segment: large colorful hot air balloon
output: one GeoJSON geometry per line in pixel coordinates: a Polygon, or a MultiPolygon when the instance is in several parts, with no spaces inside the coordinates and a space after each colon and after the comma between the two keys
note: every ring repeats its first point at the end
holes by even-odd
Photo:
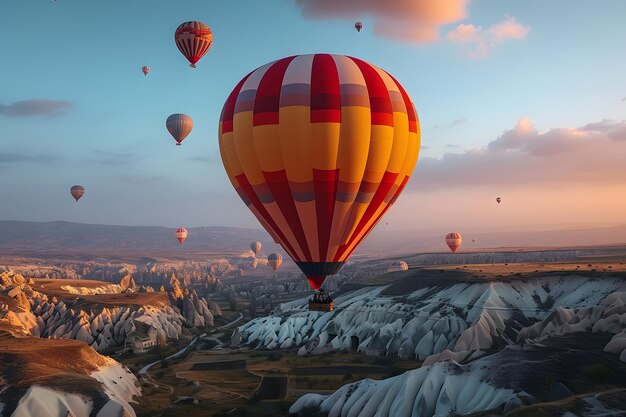
{"type": "Polygon", "coordinates": [[[72,196],[76,201],[77,202],[84,195],[85,191],[84,187],[79,185],[75,185],[71,187],[70,192],[72,196]]]}
{"type": "Polygon", "coordinates": [[[277,270],[280,266],[282,263],[282,255],[278,253],[272,253],[268,255],[267,260],[268,258],[268,264],[274,269],[272,270],[277,270]]]}
{"type": "Polygon", "coordinates": [[[260,242],[251,242],[250,247],[250,248],[255,255],[258,254],[261,249],[262,245],[260,242]]]}
{"type": "Polygon", "coordinates": [[[500,204],[502,199],[499,197],[497,197],[496,200],[498,204],[500,204]]]}
{"type": "Polygon", "coordinates": [[[181,244],[183,244],[186,239],[188,235],[188,232],[186,228],[182,227],[176,229],[175,234],[176,237],[180,243],[181,244]]]}
{"type": "Polygon", "coordinates": [[[452,233],[447,234],[445,239],[448,246],[453,253],[455,253],[460,246],[462,242],[462,238],[460,234],[456,232],[452,232],[452,233]]]}
{"type": "Polygon", "coordinates": [[[340,55],[317,54],[288,57],[260,67],[241,80],[227,99],[220,118],[219,139],[222,160],[230,180],[244,202],[274,239],[283,247],[304,273],[313,289],[318,290],[327,276],[337,273],[346,260],[396,200],[408,181],[418,157],[420,138],[418,117],[410,98],[400,84],[386,72],[359,59],[340,55]]]}
{"type": "Polygon", "coordinates": [[[358,21],[355,24],[355,29],[359,32],[360,32],[363,26],[362,22],[358,21]]]}
{"type": "Polygon", "coordinates": [[[151,69],[147,66],[143,66],[141,70],[145,77],[146,76],[149,74],[150,70],[151,69]]]}
{"type": "Polygon", "coordinates": [[[196,21],[183,22],[176,30],[175,35],[175,41],[179,50],[187,59],[189,61],[192,68],[196,68],[196,64],[208,51],[212,45],[213,37],[211,29],[204,23],[196,21]]]}
{"type": "Polygon", "coordinates": [[[193,120],[188,116],[184,114],[172,114],[167,118],[166,123],[166,127],[169,132],[177,143],[177,145],[181,145],[182,141],[189,135],[193,128],[193,120]]]}

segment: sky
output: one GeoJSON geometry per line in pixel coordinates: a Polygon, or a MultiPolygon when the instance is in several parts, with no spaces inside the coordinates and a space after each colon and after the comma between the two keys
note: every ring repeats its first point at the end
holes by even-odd
{"type": "Polygon", "coordinates": [[[421,122],[422,146],[417,166],[407,189],[387,216],[392,231],[432,227],[502,229],[527,226],[602,225],[626,223],[626,55],[622,52],[626,39],[626,1],[589,2],[566,0],[532,0],[512,2],[496,0],[221,0],[109,0],[105,2],[77,0],[0,0],[0,119],[0,220],[52,221],[59,220],[100,224],[186,226],[214,225],[259,227],[256,221],[233,190],[221,164],[217,141],[218,118],[227,95],[244,75],[267,62],[294,54],[325,52],[356,56],[384,68],[400,81],[414,101],[421,122]],[[172,35],[178,24],[188,20],[203,20],[214,32],[214,46],[193,70],[176,48],[172,35]],[[179,148],[165,130],[165,119],[171,113],[186,113],[194,119],[194,130],[179,148]],[[68,193],[73,184],[86,186],[86,196],[76,205],[68,193]],[[359,34],[353,29],[356,19],[365,25],[359,34]],[[143,64],[152,68],[148,77],[140,73],[143,64]]]}

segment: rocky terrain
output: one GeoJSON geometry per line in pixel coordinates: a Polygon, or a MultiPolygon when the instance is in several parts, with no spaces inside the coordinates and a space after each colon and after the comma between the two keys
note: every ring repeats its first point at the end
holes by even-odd
{"type": "Polygon", "coordinates": [[[115,361],[99,354],[80,340],[58,340],[39,337],[42,332],[40,325],[41,319],[31,307],[40,300],[45,300],[46,295],[33,289],[34,281],[15,274],[5,273],[0,276],[0,381],[2,385],[0,392],[0,413],[17,417],[40,416],[46,417],[68,416],[127,417],[136,415],[129,404],[134,396],[140,395],[139,383],[132,373],[115,361]]]}
{"type": "Polygon", "coordinates": [[[333,416],[446,416],[451,412],[465,414],[494,409],[508,410],[547,400],[543,394],[551,388],[555,376],[561,376],[568,389],[581,394],[590,391],[590,384],[576,383],[576,378],[565,378],[563,368],[578,369],[581,376],[590,366],[609,367],[611,381],[626,390],[626,273],[624,266],[616,263],[611,265],[552,265],[548,268],[535,264],[517,265],[514,273],[505,273],[509,268],[504,265],[475,265],[470,268],[416,269],[388,274],[373,280],[387,284],[349,287],[335,296],[335,311],[327,313],[308,312],[306,299],[281,304],[272,315],[254,320],[240,327],[233,338],[233,342],[265,349],[297,349],[299,355],[315,355],[333,351],[354,349],[366,355],[390,356],[420,361],[421,367],[384,381],[361,381],[345,386],[331,395],[307,394],[292,406],[291,412],[300,412],[311,407],[333,416]],[[532,367],[539,362],[545,379],[529,380],[529,375],[542,376],[532,367]],[[555,363],[555,356],[560,356],[564,362],[555,363]]]}
{"type": "Polygon", "coordinates": [[[200,297],[193,291],[183,290],[175,280],[169,292],[155,292],[151,289],[137,288],[131,277],[125,278],[119,286],[95,281],[83,280],[79,281],[34,279],[27,280],[17,273],[5,272],[0,275],[0,317],[22,333],[37,337],[70,339],[79,340],[100,351],[123,345],[126,338],[141,323],[153,328],[168,339],[178,339],[185,325],[193,327],[204,327],[213,325],[214,315],[222,315],[218,304],[200,297]]]}

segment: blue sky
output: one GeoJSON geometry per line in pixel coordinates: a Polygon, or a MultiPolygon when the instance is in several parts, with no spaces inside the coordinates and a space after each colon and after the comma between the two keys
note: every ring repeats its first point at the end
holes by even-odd
{"type": "MultiPolygon", "coordinates": [[[[0,201],[0,219],[53,220],[142,225],[257,225],[228,183],[217,152],[217,123],[223,102],[234,85],[249,71],[267,62],[290,54],[328,52],[357,56],[388,70],[403,84],[415,102],[422,125],[422,158],[433,158],[439,164],[444,154],[484,148],[527,116],[539,134],[554,128],[577,128],[602,120],[621,121],[626,118],[626,56],[623,51],[626,40],[626,2],[619,0],[590,3],[579,1],[476,1],[465,3],[465,18],[439,27],[440,41],[425,43],[390,38],[373,29],[380,18],[377,11],[355,9],[354,17],[328,14],[317,18],[303,16],[303,0],[146,1],[132,0],[87,1],[81,0],[0,0],[0,106],[37,98],[70,103],[49,115],[19,116],[0,112],[0,201]],[[508,39],[492,46],[485,57],[469,59],[463,46],[446,41],[446,34],[462,23],[486,29],[508,18],[529,29],[524,39],[508,39]],[[206,22],[214,32],[214,46],[193,70],[173,44],[173,31],[186,19],[206,22]],[[194,120],[194,132],[177,148],[165,128],[165,118],[172,113],[188,113],[194,120]],[[72,202],[68,189],[74,184],[83,184],[88,191],[78,205],[72,202]],[[364,22],[364,30],[357,34],[352,25],[357,18],[364,22]],[[140,74],[141,65],[152,67],[148,78],[140,74]]],[[[393,216],[400,222],[416,210],[411,206],[416,198],[431,206],[423,215],[437,216],[435,207],[459,191],[453,186],[420,182],[419,165],[412,182],[419,184],[393,216]]],[[[594,218],[583,213],[563,221],[585,223],[620,221],[618,212],[602,215],[592,210],[594,218]]],[[[541,223],[541,212],[528,218],[503,219],[501,223],[541,223]]],[[[546,207],[546,223],[561,221],[557,208],[546,207]]],[[[518,184],[519,195],[542,184],[518,184]]],[[[463,187],[481,190],[491,197],[479,180],[463,187]]],[[[481,225],[479,217],[468,216],[467,224],[481,225]]],[[[572,187],[589,187],[593,185],[568,184],[572,187]]]]}

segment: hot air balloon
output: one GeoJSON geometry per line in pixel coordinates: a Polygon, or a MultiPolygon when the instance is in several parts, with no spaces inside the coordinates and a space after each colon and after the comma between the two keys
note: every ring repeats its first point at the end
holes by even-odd
{"type": "Polygon", "coordinates": [[[496,200],[498,204],[500,204],[502,199],[499,197],[497,197],[496,200]]]}
{"type": "Polygon", "coordinates": [[[75,185],[71,187],[70,192],[72,196],[76,201],[77,202],[84,195],[85,191],[84,187],[79,185],[75,185]]]}
{"type": "Polygon", "coordinates": [[[213,37],[211,29],[204,23],[196,21],[183,22],[176,30],[175,35],[175,41],[179,50],[187,59],[189,61],[192,68],[196,68],[196,64],[208,51],[212,45],[213,37]]]}
{"type": "Polygon", "coordinates": [[[278,253],[270,253],[267,258],[269,265],[274,269],[272,270],[277,270],[280,266],[282,263],[282,255],[278,253]]]}
{"type": "Polygon", "coordinates": [[[188,235],[188,232],[186,228],[182,227],[176,229],[175,234],[176,237],[180,243],[181,244],[183,244],[186,239],[188,235]]]}
{"type": "Polygon", "coordinates": [[[446,243],[452,252],[455,253],[460,246],[462,242],[462,238],[460,234],[456,232],[452,232],[452,233],[447,234],[445,239],[446,243]]]}
{"type": "Polygon", "coordinates": [[[255,255],[258,254],[261,249],[262,245],[260,242],[251,242],[250,247],[250,248],[255,255]]]}
{"type": "Polygon", "coordinates": [[[472,243],[475,243],[476,241],[476,239],[472,239],[472,243]]]}
{"type": "Polygon", "coordinates": [[[181,145],[182,141],[189,135],[193,128],[193,120],[188,116],[184,114],[172,114],[167,118],[166,123],[166,127],[169,132],[177,143],[177,145],[181,145]]]}
{"type": "Polygon", "coordinates": [[[147,66],[143,66],[141,70],[145,77],[146,76],[149,74],[150,70],[151,69],[147,66]]]}
{"type": "Polygon", "coordinates": [[[328,275],[336,274],[347,259],[396,200],[405,187],[418,157],[420,138],[418,117],[410,98],[400,84],[386,72],[359,59],[341,55],[315,54],[288,57],[260,67],[241,80],[227,99],[220,118],[219,141],[222,160],[230,181],[244,202],[274,239],[282,246],[303,272],[312,288],[318,290],[328,275]]]}
{"type": "Polygon", "coordinates": [[[360,32],[363,26],[362,22],[358,21],[354,24],[355,28],[358,32],[360,32]]]}
{"type": "Polygon", "coordinates": [[[408,265],[406,262],[402,261],[396,261],[392,263],[391,263],[387,270],[387,272],[391,272],[404,271],[408,270],[408,265]]]}

